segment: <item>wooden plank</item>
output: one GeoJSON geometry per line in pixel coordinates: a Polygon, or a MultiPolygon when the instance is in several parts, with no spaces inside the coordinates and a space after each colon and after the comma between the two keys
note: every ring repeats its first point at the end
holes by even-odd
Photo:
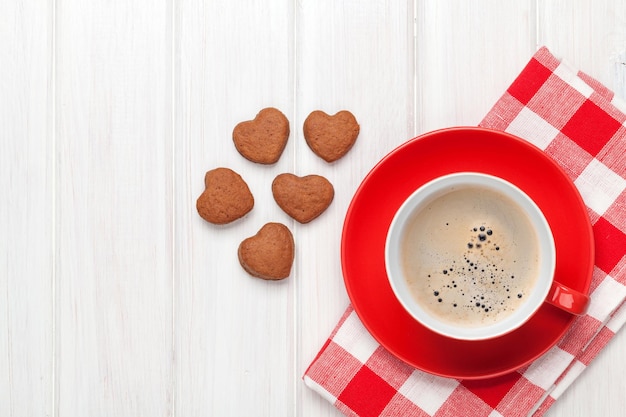
{"type": "Polygon", "coordinates": [[[4,3],[0,15],[0,118],[0,188],[3,194],[0,212],[0,415],[10,416],[50,415],[52,406],[52,312],[54,194],[52,116],[52,77],[53,11],[49,3],[25,0],[4,3]]]}
{"type": "Polygon", "coordinates": [[[55,405],[54,415],[63,416],[117,416],[128,415],[169,416],[172,412],[173,356],[172,287],[172,139],[172,46],[171,1],[119,1],[84,3],[77,0],[58,0],[56,4],[56,73],[57,211],[55,405]]]}
{"type": "Polygon", "coordinates": [[[457,125],[477,125],[514,79],[535,51],[535,16],[534,1],[502,2],[484,0],[469,2],[428,0],[417,2],[416,67],[417,130],[421,132],[457,125]]]}
{"type": "MultiPolygon", "coordinates": [[[[298,2],[296,21],[296,61],[295,174],[302,176],[312,174],[324,175],[335,187],[335,198],[328,210],[309,224],[296,226],[300,255],[297,260],[296,314],[298,318],[296,332],[298,346],[297,373],[301,377],[349,304],[343,280],[340,262],[341,231],[347,209],[354,193],[366,174],[381,157],[414,135],[414,107],[413,2],[305,1],[298,2]],[[343,109],[352,111],[360,125],[360,134],[354,146],[342,159],[330,164],[313,154],[305,142],[302,130],[304,120],[313,110],[322,110],[331,115],[343,109]]],[[[335,416],[342,414],[320,396],[298,383],[298,411],[295,415],[335,416]]]]}
{"type": "Polygon", "coordinates": [[[263,107],[277,107],[293,122],[293,2],[285,0],[271,2],[182,0],[176,3],[176,27],[174,188],[175,308],[176,340],[176,415],[187,416],[294,416],[295,387],[293,331],[294,285],[299,277],[296,270],[285,282],[267,282],[249,276],[239,265],[237,254],[238,245],[244,239],[255,234],[265,222],[278,221],[293,229],[293,222],[288,220],[273,201],[270,184],[276,175],[293,168],[294,137],[293,133],[279,161],[271,167],[252,163],[238,154],[231,139],[233,127],[241,121],[253,119],[263,107]],[[248,184],[255,198],[255,207],[246,217],[226,226],[211,225],[200,218],[196,211],[196,200],[203,190],[205,171],[224,165],[238,172],[248,184]]]}

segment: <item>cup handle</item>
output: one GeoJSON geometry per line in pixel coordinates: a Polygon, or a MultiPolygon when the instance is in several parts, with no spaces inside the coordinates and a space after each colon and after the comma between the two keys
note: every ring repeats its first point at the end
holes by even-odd
{"type": "Polygon", "coordinates": [[[582,315],[586,312],[589,301],[589,296],[578,291],[572,289],[564,285],[554,281],[548,294],[546,301],[551,304],[563,310],[576,315],[582,315]]]}

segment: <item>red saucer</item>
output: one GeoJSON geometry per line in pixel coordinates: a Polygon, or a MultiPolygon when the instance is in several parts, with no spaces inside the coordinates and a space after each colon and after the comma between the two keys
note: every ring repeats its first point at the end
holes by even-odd
{"type": "Polygon", "coordinates": [[[527,323],[512,333],[486,341],[459,341],[436,334],[416,322],[397,301],[387,280],[384,261],[384,249],[387,230],[396,211],[407,197],[421,185],[437,177],[455,172],[472,171],[495,175],[512,182],[528,194],[540,206],[552,229],[557,250],[556,279],[563,284],[588,294],[594,263],[594,246],[591,225],[585,206],[574,184],[557,164],[534,145],[504,132],[472,127],[460,127],[431,132],[406,142],[382,159],[365,178],[352,200],[344,223],[341,252],[342,268],[347,291],[356,312],[364,325],[377,341],[396,357],[417,368],[436,375],[461,379],[478,379],[499,376],[527,365],[555,345],[573,322],[574,317],[546,303],[527,323]]]}

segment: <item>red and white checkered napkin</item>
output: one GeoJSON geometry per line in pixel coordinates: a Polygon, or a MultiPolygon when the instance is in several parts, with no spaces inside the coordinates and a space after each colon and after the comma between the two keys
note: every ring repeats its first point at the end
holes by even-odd
{"type": "Polygon", "coordinates": [[[380,346],[365,329],[350,306],[304,375],[304,382],[348,416],[483,416],[488,417],[541,416],[583,371],[626,321],[626,161],[626,104],[600,83],[556,58],[545,48],[541,48],[479,125],[509,132],[526,139],[542,149],[562,166],[577,186],[586,204],[592,222],[596,246],[596,260],[591,287],[591,300],[587,314],[577,318],[562,340],[552,349],[525,368],[504,376],[486,380],[464,381],[434,376],[415,369],[397,359],[380,346]]]}

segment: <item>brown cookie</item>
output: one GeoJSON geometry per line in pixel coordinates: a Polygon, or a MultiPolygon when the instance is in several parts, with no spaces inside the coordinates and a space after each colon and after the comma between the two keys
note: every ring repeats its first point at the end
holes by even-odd
{"type": "Polygon", "coordinates": [[[306,119],[304,123],[303,130],[306,141],[312,151],[327,162],[332,162],[337,160],[344,156],[351,148],[355,143],[359,133],[360,127],[355,118],[349,111],[343,110],[331,116],[322,111],[316,110],[311,113],[306,119]]]}
{"type": "Polygon", "coordinates": [[[294,258],[295,249],[294,240],[291,232],[285,225],[278,223],[267,223],[259,230],[257,234],[242,241],[238,250],[238,255],[239,261],[242,266],[250,275],[267,280],[280,280],[288,277],[290,273],[294,258]]]}
{"type": "Polygon", "coordinates": [[[226,224],[244,216],[254,207],[254,198],[247,185],[240,175],[228,168],[217,168],[207,172],[205,176],[205,190],[197,200],[196,205],[197,210],[200,216],[207,221],[214,224],[226,224]]]}
{"type": "Polygon", "coordinates": [[[272,184],[272,194],[277,204],[290,216],[301,223],[308,223],[320,215],[331,203],[334,197],[334,189],[331,183],[324,177],[317,175],[310,175],[301,177],[288,173],[277,175],[272,184]]]}
{"type": "Polygon", "coordinates": [[[286,145],[290,133],[289,122],[283,113],[274,108],[265,108],[260,111],[253,120],[242,122],[236,125],[233,131],[233,140],[236,148],[241,155],[250,161],[263,164],[272,164],[278,161],[286,145]]]}

